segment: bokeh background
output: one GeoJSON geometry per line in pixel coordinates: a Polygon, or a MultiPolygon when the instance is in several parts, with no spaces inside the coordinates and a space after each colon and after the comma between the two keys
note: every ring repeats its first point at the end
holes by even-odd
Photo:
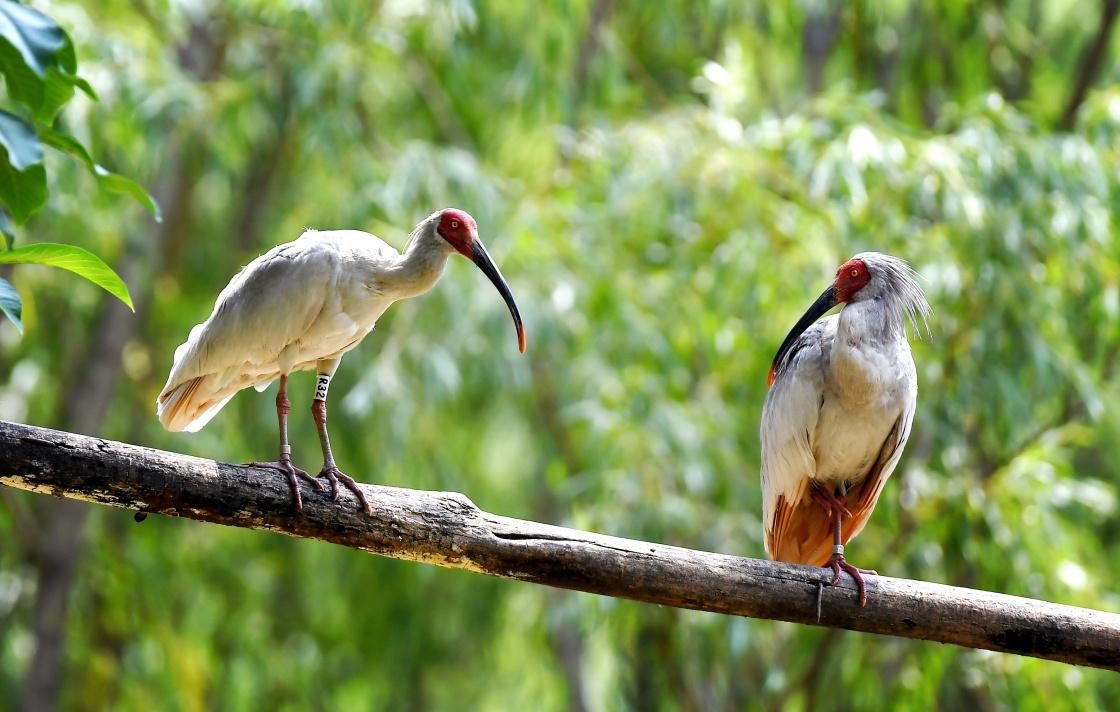
{"type": "MultiPolygon", "coordinates": [[[[848,550],[855,562],[895,575],[1119,611],[1120,243],[1114,232],[1120,195],[1120,98],[1114,0],[695,2],[396,0],[370,3],[254,0],[33,2],[69,30],[100,103],[77,97],[63,119],[108,167],[139,179],[162,203],[161,225],[131,200],[101,192],[77,162],[51,157],[51,201],[22,231],[21,241],[70,241],[98,252],[126,277],[137,314],[73,275],[37,267],[18,267],[10,276],[25,297],[25,337],[0,324],[0,417],[236,462],[273,456],[276,442],[272,394],[242,393],[198,435],[162,432],[153,405],[176,348],[240,265],[309,226],[366,228],[399,247],[415,222],[444,205],[468,209],[512,286],[528,325],[529,353],[519,356],[504,305],[472,265],[456,259],[431,294],[394,306],[343,364],[332,387],[332,433],[341,467],[365,482],[460,491],[496,513],[721,552],[761,557],[758,424],[770,360],[783,335],[849,255],[869,248],[906,256],[920,273],[934,311],[930,336],[914,343],[921,391],[913,438],[868,527],[848,550]]],[[[427,709],[655,710],[840,709],[1106,710],[1120,701],[1117,675],[955,647],[655,607],[377,558],[334,546],[156,516],[149,518],[0,489],[0,706],[47,703],[74,710],[427,709]]],[[[320,457],[309,413],[313,376],[292,378],[296,462],[317,469],[320,457]]]]}

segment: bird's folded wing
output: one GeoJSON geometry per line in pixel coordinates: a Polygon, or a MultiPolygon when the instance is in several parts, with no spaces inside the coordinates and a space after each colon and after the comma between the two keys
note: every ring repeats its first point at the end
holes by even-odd
{"type": "Polygon", "coordinates": [[[779,558],[780,544],[787,536],[794,519],[794,508],[806,498],[807,488],[816,471],[816,462],[813,453],[813,439],[820,410],[820,394],[824,392],[825,365],[835,328],[834,317],[817,323],[807,329],[793,346],[766,398],[761,425],[763,513],[766,549],[770,557],[779,558]]]}
{"type": "Polygon", "coordinates": [[[910,434],[915,410],[916,399],[910,399],[908,407],[897,419],[884,441],[879,454],[871,469],[863,479],[857,492],[848,492],[847,501],[851,516],[844,520],[842,528],[842,540],[845,544],[860,533],[870,517],[886,482],[899,462],[910,434]]]}
{"type": "Polygon", "coordinates": [[[194,422],[202,412],[214,413],[217,405],[242,388],[275,379],[277,357],[287,346],[300,338],[323,309],[337,279],[337,256],[333,249],[307,241],[298,241],[280,246],[254,260],[241,271],[220,294],[210,318],[192,329],[187,341],[176,349],[174,365],[159,399],[161,421],[174,417],[181,429],[194,422]],[[173,400],[176,416],[168,410],[173,400]]]}

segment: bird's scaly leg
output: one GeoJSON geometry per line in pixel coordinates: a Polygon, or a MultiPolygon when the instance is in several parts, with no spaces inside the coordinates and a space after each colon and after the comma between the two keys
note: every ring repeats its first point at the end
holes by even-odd
{"type": "Polygon", "coordinates": [[[276,399],[276,407],[278,419],[280,436],[280,450],[279,459],[275,462],[250,462],[249,466],[274,469],[286,474],[293,494],[294,505],[297,510],[302,510],[302,499],[299,489],[297,477],[309,481],[317,492],[325,489],[323,484],[304,470],[294,466],[291,461],[291,449],[288,442],[287,427],[287,417],[291,409],[291,404],[286,393],[287,375],[281,375],[279,389],[276,399]]]}
{"type": "Polygon", "coordinates": [[[851,512],[847,510],[844,496],[830,493],[835,501],[833,506],[824,505],[830,512],[834,529],[834,542],[832,556],[825,565],[833,570],[832,586],[836,586],[839,582],[842,570],[850,574],[857,584],[859,599],[861,607],[865,607],[867,603],[867,596],[865,584],[862,574],[877,575],[876,571],[859,569],[848,563],[844,556],[844,546],[842,542],[842,519],[845,514],[851,516],[851,512]]]}
{"type": "Polygon", "coordinates": [[[318,432],[324,459],[324,465],[318,477],[325,477],[330,481],[332,501],[337,501],[339,496],[338,484],[340,481],[355,495],[366,514],[372,516],[372,509],[367,500],[365,494],[355,480],[341,471],[336,465],[331,448],[327,428],[327,408],[326,404],[327,390],[331,376],[320,372],[317,378],[316,393],[311,408],[318,432]]]}

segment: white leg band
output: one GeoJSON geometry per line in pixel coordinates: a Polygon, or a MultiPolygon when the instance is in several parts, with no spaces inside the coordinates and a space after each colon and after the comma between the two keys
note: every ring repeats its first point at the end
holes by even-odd
{"type": "Polygon", "coordinates": [[[834,545],[832,548],[832,552],[835,556],[835,554],[843,555],[845,547],[842,545],[834,545]]]}
{"type": "Polygon", "coordinates": [[[318,400],[325,401],[327,398],[327,394],[331,376],[326,374],[318,374],[317,379],[314,400],[318,400]]]}
{"type": "Polygon", "coordinates": [[[280,448],[281,455],[291,455],[291,449],[290,445],[284,444],[280,448]]]}

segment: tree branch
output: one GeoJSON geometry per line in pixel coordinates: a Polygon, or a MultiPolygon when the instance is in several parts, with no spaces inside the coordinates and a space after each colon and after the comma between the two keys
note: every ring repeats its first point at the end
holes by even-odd
{"type": "Polygon", "coordinates": [[[1113,27],[1120,9],[1120,0],[1102,0],[1100,18],[1097,33],[1091,43],[1085,49],[1076,83],[1061,117],[1058,122],[1058,129],[1068,131],[1073,128],[1079,108],[1084,101],[1090,88],[1095,82],[1104,64],[1113,27]]]}
{"type": "Polygon", "coordinates": [[[1120,671],[1120,615],[993,593],[888,577],[869,577],[870,601],[866,609],[857,606],[854,585],[846,578],[837,589],[826,585],[830,574],[815,568],[704,552],[602,535],[499,516],[480,510],[463,494],[365,486],[375,516],[363,516],[349,492],[337,504],[308,492],[302,513],[292,511],[287,479],[275,473],[89,437],[0,421],[0,483],[27,490],[98,503],[322,540],[386,556],[469,570],[506,578],[677,607],[816,625],[818,584],[824,584],[820,625],[956,644],[1120,671]]]}

